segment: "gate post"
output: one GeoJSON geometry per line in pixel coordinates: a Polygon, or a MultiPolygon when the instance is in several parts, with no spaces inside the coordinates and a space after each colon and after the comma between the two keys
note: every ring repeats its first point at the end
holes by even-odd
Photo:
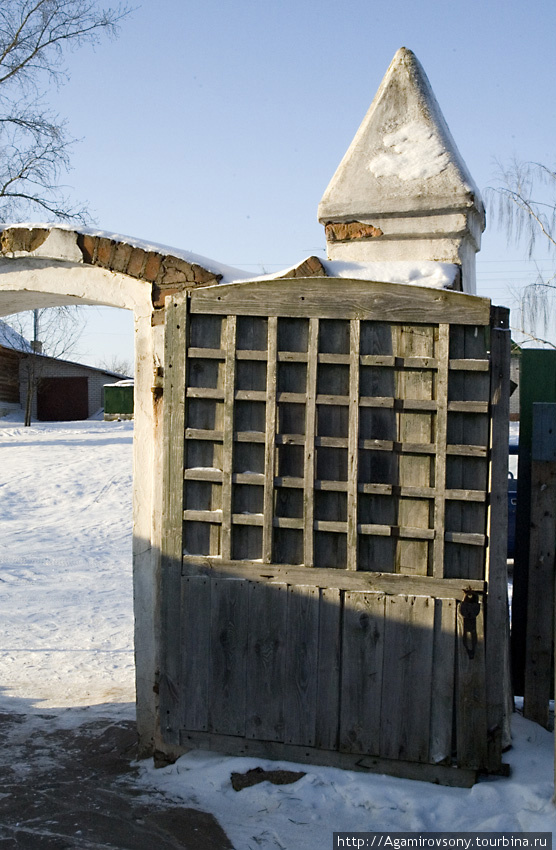
{"type": "Polygon", "coordinates": [[[552,670],[552,644],[554,624],[554,570],[556,533],[556,403],[534,403],[533,408],[533,429],[531,475],[530,547],[528,587],[524,700],[524,716],[544,726],[548,726],[552,670]]]}

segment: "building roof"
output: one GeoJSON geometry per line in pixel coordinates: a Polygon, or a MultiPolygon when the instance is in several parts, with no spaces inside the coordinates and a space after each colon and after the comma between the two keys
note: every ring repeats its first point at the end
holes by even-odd
{"type": "Polygon", "coordinates": [[[27,340],[4,321],[0,319],[0,346],[17,351],[24,352],[30,352],[32,349],[30,344],[27,340]]]}

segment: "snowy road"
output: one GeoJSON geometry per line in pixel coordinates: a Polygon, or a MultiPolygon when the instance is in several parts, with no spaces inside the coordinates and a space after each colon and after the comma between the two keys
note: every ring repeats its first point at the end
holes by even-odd
{"type": "MultiPolygon", "coordinates": [[[[0,712],[57,715],[57,719],[26,718],[25,723],[40,733],[40,724],[82,729],[94,712],[108,718],[134,717],[131,560],[131,423],[94,422],[39,425],[26,429],[16,423],[0,419],[0,514],[2,532],[0,554],[0,712]]],[[[307,774],[293,785],[275,786],[267,782],[235,793],[230,782],[231,771],[243,772],[255,766],[276,767],[276,763],[224,757],[216,753],[190,753],[169,767],[155,771],[150,762],[141,762],[137,783],[145,798],[213,812],[238,850],[310,850],[331,846],[334,830],[440,831],[556,831],[556,810],[553,805],[553,735],[516,715],[514,726],[514,747],[505,758],[512,766],[512,778],[489,778],[470,789],[442,788],[424,783],[318,767],[282,765],[307,774]]]]}
{"type": "Polygon", "coordinates": [[[0,706],[17,711],[14,699],[22,699],[40,709],[108,703],[128,704],[131,717],[133,713],[134,691],[131,555],[132,423],[100,422],[36,424],[28,428],[0,418],[0,516],[2,530],[0,552],[0,615],[1,631],[0,660],[0,706]]]}

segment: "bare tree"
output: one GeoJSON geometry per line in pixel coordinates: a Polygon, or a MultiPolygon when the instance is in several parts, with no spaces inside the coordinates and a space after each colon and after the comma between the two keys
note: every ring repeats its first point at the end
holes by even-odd
{"type": "Polygon", "coordinates": [[[68,135],[66,121],[51,112],[45,103],[49,85],[58,85],[68,78],[64,62],[64,52],[85,44],[96,44],[102,35],[114,35],[121,20],[129,11],[124,5],[101,10],[95,0],[0,0],[0,222],[21,215],[33,217],[36,212],[60,220],[74,219],[84,221],[88,218],[85,208],[71,200],[60,183],[61,175],[68,170],[70,150],[74,140],[68,135]]]}
{"type": "Polygon", "coordinates": [[[124,357],[117,355],[113,355],[110,357],[106,357],[97,361],[97,365],[98,367],[114,373],[123,377],[130,377],[134,375],[134,366],[132,361],[124,357]]]}
{"type": "MultiPolygon", "coordinates": [[[[103,35],[115,36],[120,22],[130,11],[124,4],[104,9],[99,7],[97,0],[0,0],[0,222],[33,218],[64,220],[89,221],[85,206],[72,200],[59,180],[69,168],[71,150],[74,140],[68,133],[67,122],[52,112],[46,104],[49,87],[59,85],[68,78],[64,62],[65,52],[86,44],[95,45],[103,35]]],[[[34,310],[31,319],[7,317],[16,330],[32,321],[35,350],[41,341],[49,356],[68,356],[84,324],[74,308],[61,307],[50,310],[34,310]]],[[[37,351],[26,358],[28,385],[25,424],[30,424],[32,399],[41,379],[40,357],[37,351]]]]}
{"type": "MultiPolygon", "coordinates": [[[[488,188],[486,194],[491,211],[498,222],[506,231],[509,242],[526,242],[528,255],[531,259],[539,242],[551,253],[556,251],[556,172],[543,164],[534,162],[520,162],[514,159],[507,167],[499,166],[496,185],[488,188]]],[[[556,313],[556,271],[546,276],[537,266],[537,279],[522,289],[517,298],[519,318],[517,330],[533,341],[552,344],[539,336],[539,332],[546,334],[550,321],[556,313]]]]}

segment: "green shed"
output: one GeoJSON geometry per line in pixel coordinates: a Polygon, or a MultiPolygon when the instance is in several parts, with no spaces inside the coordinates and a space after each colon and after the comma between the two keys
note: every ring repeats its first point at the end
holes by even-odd
{"type": "Polygon", "coordinates": [[[111,420],[132,419],[134,410],[134,384],[133,380],[125,380],[110,384],[104,384],[104,420],[111,420]]]}

